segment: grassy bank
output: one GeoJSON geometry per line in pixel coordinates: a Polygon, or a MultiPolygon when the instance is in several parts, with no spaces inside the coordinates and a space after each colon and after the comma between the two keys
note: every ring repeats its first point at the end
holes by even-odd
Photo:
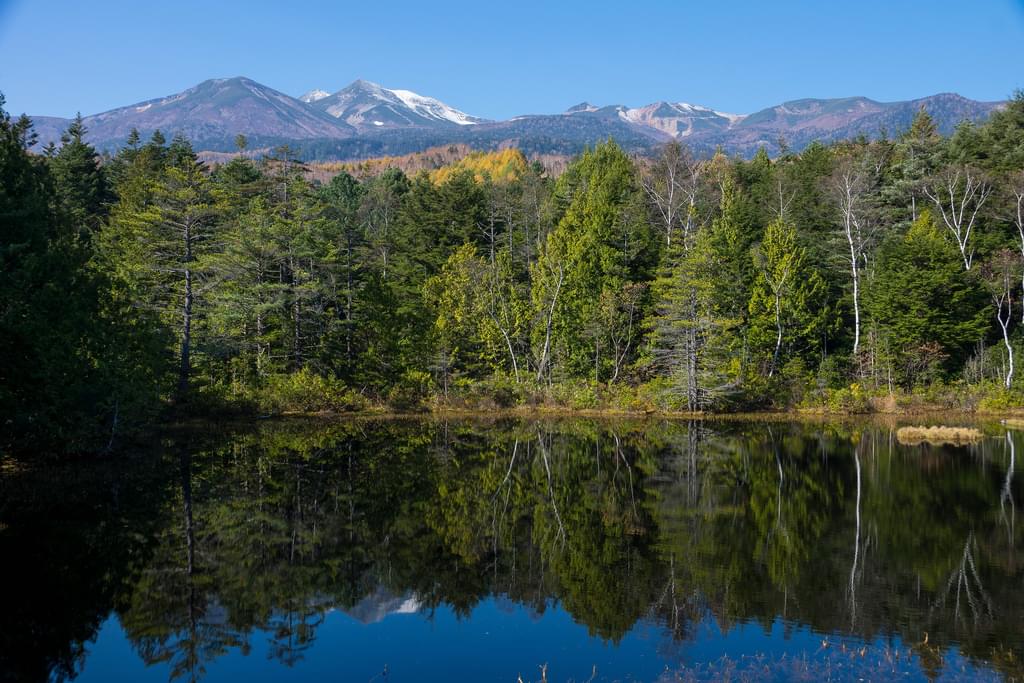
{"type": "Polygon", "coordinates": [[[1024,415],[1024,391],[990,383],[968,384],[939,382],[909,390],[881,388],[871,389],[855,384],[839,388],[776,386],[760,395],[739,395],[723,400],[703,411],[688,411],[673,387],[662,379],[638,385],[600,383],[575,380],[555,384],[519,383],[506,379],[456,383],[445,393],[434,390],[427,381],[397,386],[383,396],[373,396],[366,392],[306,371],[271,377],[261,387],[204,387],[188,404],[179,407],[184,414],[255,416],[338,414],[382,415],[431,413],[468,416],[501,414],[518,415],[637,416],[649,415],[683,417],[720,415],[837,416],[862,415],[905,416],[950,413],[1002,416],[1024,415]]]}

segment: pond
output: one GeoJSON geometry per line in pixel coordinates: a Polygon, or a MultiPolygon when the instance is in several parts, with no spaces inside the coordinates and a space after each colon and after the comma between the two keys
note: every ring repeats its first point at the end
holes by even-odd
{"type": "Polygon", "coordinates": [[[971,446],[900,445],[891,426],[868,423],[555,420],[361,420],[327,423],[281,420],[252,426],[178,429],[162,434],[153,446],[111,461],[16,468],[0,474],[0,556],[4,565],[0,630],[0,681],[452,681],[929,680],[1019,680],[1024,673],[1024,565],[1016,548],[1024,543],[1015,514],[1024,489],[1014,469],[1024,434],[984,424],[985,439],[971,446]]]}

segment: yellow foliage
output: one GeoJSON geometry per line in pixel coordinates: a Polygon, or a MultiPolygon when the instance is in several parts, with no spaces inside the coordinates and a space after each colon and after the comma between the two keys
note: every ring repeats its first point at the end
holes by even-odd
{"type": "Polygon", "coordinates": [[[959,427],[935,426],[933,427],[903,427],[897,430],[897,440],[903,445],[917,445],[923,443],[927,443],[935,445],[942,445],[946,444],[959,445],[975,442],[983,438],[983,433],[974,428],[959,427]]]}
{"type": "Polygon", "coordinates": [[[493,152],[473,152],[454,163],[432,171],[430,175],[432,181],[437,184],[443,184],[458,172],[469,171],[473,173],[477,182],[482,182],[485,178],[489,178],[496,183],[510,182],[519,179],[526,172],[528,165],[527,159],[518,149],[507,148],[502,150],[493,152]]]}

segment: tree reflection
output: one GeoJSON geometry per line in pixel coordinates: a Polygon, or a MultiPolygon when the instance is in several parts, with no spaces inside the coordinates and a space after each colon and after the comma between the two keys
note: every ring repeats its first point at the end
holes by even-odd
{"type": "MultiPolygon", "coordinates": [[[[147,540],[131,561],[115,550],[104,557],[109,571],[125,578],[96,611],[75,617],[95,630],[104,609],[113,609],[143,661],[167,663],[174,679],[199,680],[211,661],[263,639],[272,658],[294,666],[316,642],[317,631],[330,610],[344,610],[367,622],[380,618],[389,610],[449,608],[466,617],[482,599],[497,595],[541,613],[557,602],[593,635],[616,643],[640,621],[660,623],[673,641],[686,642],[709,617],[725,630],[737,622],[758,622],[769,628],[776,620],[865,639],[897,635],[938,672],[946,649],[956,643],[964,653],[1018,676],[1022,642],[1019,626],[1024,604],[1015,557],[1015,438],[1011,433],[971,450],[897,447],[885,428],[711,423],[646,423],[559,420],[538,422],[360,421],[333,425],[268,424],[249,434],[166,443],[158,496],[135,498],[122,535],[147,540]]],[[[48,645],[49,672],[74,673],[74,644],[85,641],[81,630],[64,629],[64,646],[48,645]]],[[[4,534],[5,543],[28,563],[44,561],[40,549],[4,534]]],[[[4,523],[26,523],[6,505],[4,523]]],[[[19,646],[7,630],[5,652],[19,646]]]]}

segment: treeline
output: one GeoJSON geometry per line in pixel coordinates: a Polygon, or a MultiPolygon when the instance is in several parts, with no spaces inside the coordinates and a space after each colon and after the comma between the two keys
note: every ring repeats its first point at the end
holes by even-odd
{"type": "Polygon", "coordinates": [[[682,145],[670,144],[654,159],[630,157],[611,141],[586,152],[555,178],[517,152],[473,156],[441,172],[410,177],[393,168],[360,180],[343,172],[327,182],[311,182],[295,151],[284,147],[258,161],[242,156],[213,167],[201,163],[186,139],[133,136],[117,156],[101,159],[85,141],[80,120],[70,126],[61,147],[36,150],[28,119],[0,118],[0,218],[3,222],[0,327],[5,358],[0,393],[7,447],[30,441],[73,448],[102,446],[164,406],[250,406],[264,411],[362,408],[375,403],[405,409],[432,403],[471,407],[543,403],[569,406],[717,410],[820,405],[849,410],[866,410],[883,398],[922,394],[965,407],[1017,404],[1013,369],[1024,311],[1024,98],[1019,93],[983,126],[965,124],[945,139],[925,111],[897,138],[861,139],[770,157],[696,159],[682,145]]]}

